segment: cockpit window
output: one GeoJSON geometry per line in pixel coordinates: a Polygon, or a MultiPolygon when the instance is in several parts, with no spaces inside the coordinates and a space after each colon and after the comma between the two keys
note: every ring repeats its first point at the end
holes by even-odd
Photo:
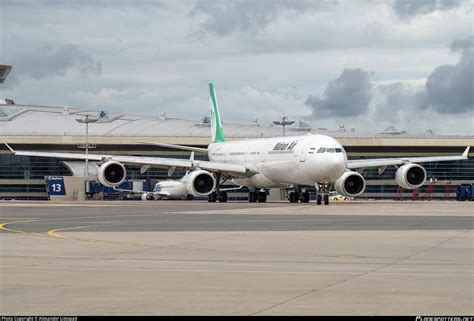
{"type": "Polygon", "coordinates": [[[339,148],[321,147],[317,150],[317,153],[343,153],[345,152],[343,148],[339,148]]]}

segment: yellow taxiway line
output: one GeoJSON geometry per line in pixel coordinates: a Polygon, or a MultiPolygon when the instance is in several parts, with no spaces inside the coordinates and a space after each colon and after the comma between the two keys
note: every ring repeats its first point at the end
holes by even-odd
{"type": "Polygon", "coordinates": [[[30,218],[22,218],[18,219],[18,218],[14,221],[13,221],[2,223],[0,225],[0,230],[16,233],[28,234],[38,236],[42,236],[42,237],[46,236],[40,233],[30,232],[8,228],[7,225],[14,224],[32,222],[37,220],[30,218]]]}

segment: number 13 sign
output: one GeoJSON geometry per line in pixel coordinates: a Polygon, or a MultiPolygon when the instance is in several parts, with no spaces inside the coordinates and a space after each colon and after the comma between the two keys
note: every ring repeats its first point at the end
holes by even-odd
{"type": "Polygon", "coordinates": [[[63,177],[53,176],[47,176],[45,177],[47,184],[48,190],[48,194],[51,195],[66,195],[66,192],[63,177]]]}

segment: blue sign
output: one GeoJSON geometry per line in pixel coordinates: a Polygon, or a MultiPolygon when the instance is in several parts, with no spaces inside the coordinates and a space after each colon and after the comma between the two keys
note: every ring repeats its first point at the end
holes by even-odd
{"type": "Polygon", "coordinates": [[[63,177],[59,176],[47,176],[45,177],[48,189],[48,194],[51,195],[66,195],[66,192],[63,177]]]}

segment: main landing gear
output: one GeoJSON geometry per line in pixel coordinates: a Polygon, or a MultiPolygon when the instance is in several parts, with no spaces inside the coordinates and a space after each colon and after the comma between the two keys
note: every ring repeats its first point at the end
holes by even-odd
{"type": "Polygon", "coordinates": [[[310,199],[310,197],[309,192],[308,192],[300,187],[298,187],[293,191],[288,194],[288,199],[290,203],[296,203],[299,201],[302,203],[309,203],[310,199]]]}
{"type": "Polygon", "coordinates": [[[221,178],[221,174],[217,172],[216,177],[216,191],[209,194],[208,198],[208,202],[214,202],[218,201],[224,203],[228,201],[228,197],[227,192],[223,191],[220,191],[220,187],[226,180],[225,178],[223,183],[220,182],[221,178]]]}
{"type": "Polygon", "coordinates": [[[254,202],[265,203],[267,200],[267,193],[265,189],[259,189],[261,190],[256,189],[253,189],[249,190],[249,196],[248,198],[249,202],[253,203],[254,202]]]}
{"type": "Polygon", "coordinates": [[[317,205],[321,205],[324,200],[324,205],[329,205],[329,193],[331,186],[331,184],[327,183],[317,183],[316,186],[317,192],[318,190],[317,199],[317,205]]]}
{"type": "Polygon", "coordinates": [[[228,201],[228,197],[227,192],[220,191],[218,195],[217,192],[212,192],[208,197],[208,202],[218,202],[216,201],[222,202],[226,202],[228,201]]]}

